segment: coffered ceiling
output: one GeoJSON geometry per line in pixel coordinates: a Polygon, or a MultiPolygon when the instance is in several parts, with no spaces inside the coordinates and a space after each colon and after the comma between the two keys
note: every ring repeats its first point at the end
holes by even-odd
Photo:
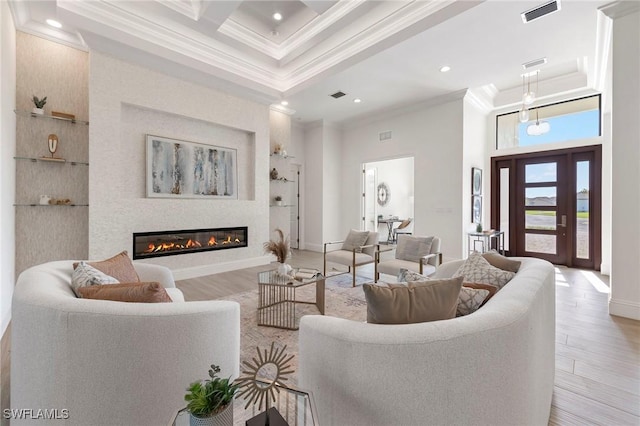
{"type": "Polygon", "coordinates": [[[305,122],[321,119],[343,122],[382,110],[446,96],[470,88],[488,108],[515,103],[521,92],[522,63],[542,57],[548,57],[548,63],[540,67],[541,91],[601,90],[603,70],[606,66],[608,26],[597,11],[606,1],[592,0],[564,0],[560,11],[524,25],[519,13],[539,5],[540,1],[405,0],[383,1],[359,0],[225,0],[89,0],[47,0],[39,1],[9,0],[17,29],[87,50],[97,50],[189,80],[269,103],[289,102],[287,109],[298,121],[305,122]],[[50,17],[62,23],[62,29],[55,29],[44,23],[50,17]],[[328,95],[340,90],[348,95],[336,100],[328,95]],[[446,74],[438,71],[443,64],[452,67],[446,74]],[[276,12],[283,17],[279,20],[273,19],[276,12]]]}

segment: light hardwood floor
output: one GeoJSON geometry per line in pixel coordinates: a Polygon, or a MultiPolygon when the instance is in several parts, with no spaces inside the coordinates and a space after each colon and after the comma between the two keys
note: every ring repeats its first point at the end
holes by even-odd
{"type": "MultiPolygon", "coordinates": [[[[640,425],[640,322],[609,315],[607,309],[608,289],[608,278],[595,272],[562,267],[557,267],[556,272],[556,367],[555,386],[549,425],[640,425]]],[[[272,264],[258,267],[176,282],[183,291],[187,300],[209,300],[249,290],[255,289],[256,274],[263,270],[272,269],[272,264]]],[[[2,409],[8,409],[9,329],[2,340],[2,409]]],[[[303,251],[294,251],[291,265],[322,268],[322,254],[303,251]]],[[[359,269],[359,274],[372,277],[374,269],[369,265],[359,269]]]]}

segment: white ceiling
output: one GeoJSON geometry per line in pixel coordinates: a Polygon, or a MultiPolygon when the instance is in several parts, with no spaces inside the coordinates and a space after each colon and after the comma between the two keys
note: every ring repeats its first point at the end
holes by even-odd
{"type": "Polygon", "coordinates": [[[308,122],[323,119],[334,122],[346,122],[381,111],[447,96],[472,88],[478,100],[489,109],[516,104],[521,94],[522,63],[542,57],[548,57],[548,63],[540,67],[540,94],[602,90],[608,50],[609,28],[597,11],[607,0],[562,0],[560,11],[527,24],[522,23],[520,13],[544,2],[524,0],[434,0],[403,1],[333,0],[227,1],[193,0],[32,1],[8,0],[18,29],[87,50],[95,49],[187,79],[267,103],[288,99],[290,112],[298,122],[308,122]],[[47,18],[57,19],[64,25],[60,31],[43,23],[47,18]],[[336,100],[328,95],[340,90],[348,95],[336,100]],[[278,22],[271,17],[277,10],[284,18],[278,22]],[[438,72],[442,65],[452,66],[448,73],[438,72]],[[363,102],[355,104],[353,98],[360,98],[363,102]]]}

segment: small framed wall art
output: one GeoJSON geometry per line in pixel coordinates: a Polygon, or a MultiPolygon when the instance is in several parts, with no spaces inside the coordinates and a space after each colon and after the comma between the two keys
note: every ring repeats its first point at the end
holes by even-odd
{"type": "Polygon", "coordinates": [[[482,169],[474,167],[472,169],[472,195],[476,196],[477,195],[482,195],[482,169]]]}

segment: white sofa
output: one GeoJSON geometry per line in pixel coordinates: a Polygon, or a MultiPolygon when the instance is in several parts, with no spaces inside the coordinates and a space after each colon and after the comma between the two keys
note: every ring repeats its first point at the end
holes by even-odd
{"type": "Polygon", "coordinates": [[[11,408],[57,409],[59,420],[12,420],[11,424],[100,425],[168,425],[174,411],[186,405],[183,398],[189,384],[195,380],[207,378],[210,364],[220,365],[222,376],[239,376],[240,325],[239,306],[236,302],[219,301],[185,302],[180,291],[175,286],[171,271],[163,266],[133,263],[142,281],[157,281],[167,288],[175,303],[128,303],[76,298],[70,286],[73,261],[56,261],[33,267],[20,274],[14,292],[12,308],[11,375],[11,408]],[[68,410],[67,417],[62,410],[68,410]]]}
{"type": "MultiPolygon", "coordinates": [[[[546,425],[549,418],[555,371],[555,275],[553,266],[548,262],[531,258],[520,258],[522,264],[516,276],[480,309],[470,315],[448,320],[406,325],[384,325],[370,324],[326,316],[304,316],[300,322],[299,341],[299,386],[313,393],[320,423],[324,426],[337,425],[421,425],[546,425]]],[[[452,276],[463,261],[455,261],[441,265],[432,278],[452,276]]]]}

